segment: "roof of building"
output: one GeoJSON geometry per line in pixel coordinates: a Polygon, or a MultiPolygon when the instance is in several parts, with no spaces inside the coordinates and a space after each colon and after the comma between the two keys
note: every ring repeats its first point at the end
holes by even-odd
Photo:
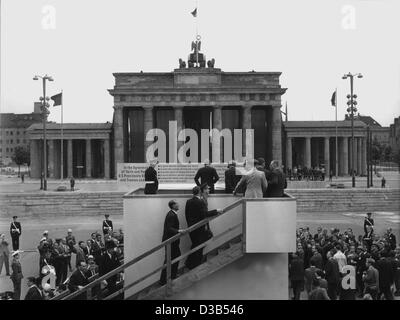
{"type": "MultiPolygon", "coordinates": [[[[363,122],[371,127],[381,127],[381,125],[375,120],[370,116],[366,116],[358,114],[358,115],[354,116],[356,117],[354,118],[363,122]]],[[[346,120],[348,119],[350,120],[348,115],[345,115],[346,120]]]]}
{"type": "MultiPolygon", "coordinates": [[[[305,127],[310,128],[326,128],[331,127],[335,128],[336,126],[341,127],[351,127],[351,121],[349,120],[345,120],[341,121],[291,121],[283,122],[284,126],[287,128],[301,128],[305,127]]],[[[366,125],[365,123],[358,120],[354,120],[354,126],[357,127],[365,127],[366,125]]]]}
{"type": "Polygon", "coordinates": [[[20,114],[10,113],[1,113],[0,116],[0,127],[3,128],[27,128],[34,123],[38,123],[41,122],[41,114],[35,113],[20,114]]]}
{"type": "MultiPolygon", "coordinates": [[[[108,123],[64,123],[63,126],[63,130],[108,130],[112,128],[112,123],[106,122],[108,123]]],[[[46,128],[48,130],[60,130],[61,128],[61,124],[59,123],[47,123],[46,128]]],[[[30,131],[35,130],[39,130],[43,129],[42,124],[33,124],[27,129],[30,131]]]]}

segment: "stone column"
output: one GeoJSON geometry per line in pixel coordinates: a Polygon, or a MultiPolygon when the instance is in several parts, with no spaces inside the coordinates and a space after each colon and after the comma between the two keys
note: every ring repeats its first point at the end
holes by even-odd
{"type": "Polygon", "coordinates": [[[148,148],[153,142],[154,141],[146,141],[146,136],[148,131],[152,129],[153,129],[153,107],[151,106],[145,106],[143,107],[144,111],[144,159],[145,163],[147,161],[146,157],[146,153],[148,148]]]}
{"type": "Polygon", "coordinates": [[[39,148],[38,146],[39,140],[33,140],[33,138],[30,142],[30,157],[31,161],[30,166],[31,173],[30,174],[31,178],[40,178],[40,173],[41,175],[40,168],[41,166],[40,161],[39,148]]]}
{"type": "MultiPolygon", "coordinates": [[[[215,163],[220,163],[223,158],[221,139],[217,139],[219,140],[212,141],[212,162],[215,163]]],[[[220,131],[222,130],[222,107],[220,106],[215,106],[213,109],[213,128],[211,129],[216,129],[220,131]]]]}
{"type": "Polygon", "coordinates": [[[292,169],[292,138],[288,137],[286,140],[286,169],[292,169]]]}
{"type": "Polygon", "coordinates": [[[67,152],[67,177],[69,178],[73,176],[73,146],[72,139],[68,139],[67,152]]]}
{"type": "Polygon", "coordinates": [[[361,175],[362,168],[361,159],[362,152],[361,151],[361,138],[356,138],[357,146],[357,152],[356,150],[357,158],[357,175],[361,175]]]}
{"type": "Polygon", "coordinates": [[[92,176],[92,160],[91,143],[91,139],[86,139],[86,153],[85,157],[86,163],[86,178],[91,178],[92,176]]]}
{"type": "Polygon", "coordinates": [[[350,174],[351,176],[351,170],[356,170],[356,160],[354,163],[354,169],[353,166],[353,147],[352,140],[353,139],[349,138],[349,143],[348,141],[349,149],[349,167],[348,165],[350,174]]]}
{"type": "MultiPolygon", "coordinates": [[[[278,160],[281,165],[282,163],[282,141],[281,132],[282,128],[281,117],[281,109],[280,111],[281,106],[275,106],[273,107],[272,108],[272,119],[271,123],[272,131],[272,156],[273,160],[278,160]]],[[[310,161],[311,163],[311,159],[310,157],[310,161]]]]}
{"type": "Polygon", "coordinates": [[[361,171],[362,175],[366,175],[367,174],[366,170],[367,166],[367,153],[366,142],[366,138],[364,137],[362,138],[361,139],[361,171]]]}
{"type": "Polygon", "coordinates": [[[308,169],[311,168],[311,137],[305,137],[305,164],[304,164],[308,169]]]}
{"type": "Polygon", "coordinates": [[[344,175],[348,175],[349,173],[349,169],[348,162],[349,158],[348,151],[348,137],[343,137],[342,140],[342,164],[343,162],[342,173],[344,175]]]}
{"type": "Polygon", "coordinates": [[[123,120],[123,107],[119,106],[115,106],[114,109],[114,122],[113,126],[114,132],[114,157],[115,175],[117,175],[117,169],[118,163],[124,163],[125,159],[124,158],[124,143],[123,120]]]}
{"type": "Polygon", "coordinates": [[[108,138],[104,140],[104,148],[103,152],[104,158],[104,175],[105,179],[110,179],[110,142],[108,138]]]}
{"type": "Polygon", "coordinates": [[[55,142],[56,141],[48,139],[50,140],[47,140],[48,146],[48,151],[49,149],[48,156],[48,172],[49,178],[54,178],[55,176],[55,151],[54,144],[55,142]]]}
{"type": "Polygon", "coordinates": [[[330,148],[329,137],[325,137],[324,142],[324,154],[325,170],[325,174],[328,175],[329,175],[330,169],[330,148]]]}
{"type": "Polygon", "coordinates": [[[246,157],[246,147],[247,143],[246,138],[246,129],[251,129],[252,122],[251,119],[251,112],[252,106],[248,105],[246,105],[242,107],[242,155],[245,155],[246,157]]]}

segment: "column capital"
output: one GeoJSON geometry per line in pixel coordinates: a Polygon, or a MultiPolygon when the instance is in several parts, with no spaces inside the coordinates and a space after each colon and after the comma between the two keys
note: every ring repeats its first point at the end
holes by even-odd
{"type": "Polygon", "coordinates": [[[142,108],[146,111],[150,111],[154,109],[154,106],[152,105],[143,105],[142,108]]]}

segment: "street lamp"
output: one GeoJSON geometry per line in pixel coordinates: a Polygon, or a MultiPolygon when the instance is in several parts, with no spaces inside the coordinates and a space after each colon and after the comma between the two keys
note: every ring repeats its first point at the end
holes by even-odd
{"type": "Polygon", "coordinates": [[[351,118],[351,127],[352,135],[351,139],[352,143],[351,149],[352,161],[351,166],[352,182],[352,186],[354,189],[355,185],[355,162],[354,129],[354,113],[357,112],[357,108],[355,107],[357,104],[357,100],[356,102],[357,95],[353,94],[353,87],[354,79],[355,75],[358,78],[363,78],[362,74],[361,73],[353,74],[349,73],[344,75],[341,79],[347,80],[345,79],[350,78],[350,91],[351,91],[350,95],[347,95],[348,100],[347,104],[349,107],[347,108],[347,112],[348,112],[351,118]]]}
{"type": "MultiPolygon", "coordinates": [[[[32,80],[37,80],[42,79],[43,89],[43,96],[39,98],[42,103],[42,107],[43,127],[43,165],[42,169],[43,183],[43,190],[47,191],[47,152],[46,129],[47,116],[50,113],[48,109],[50,105],[49,106],[48,100],[49,102],[50,98],[46,96],[46,80],[50,81],[54,81],[52,77],[46,74],[45,76],[41,76],[35,75],[32,80]]],[[[41,188],[42,190],[42,186],[41,184],[41,188]]]]}

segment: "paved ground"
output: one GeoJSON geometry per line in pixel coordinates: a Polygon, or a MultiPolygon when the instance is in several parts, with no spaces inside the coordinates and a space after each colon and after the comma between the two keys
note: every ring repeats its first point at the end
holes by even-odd
{"type": "MultiPolygon", "coordinates": [[[[21,262],[25,279],[22,284],[22,297],[24,297],[27,291],[26,280],[27,276],[38,276],[39,268],[39,260],[37,250],[37,246],[44,230],[48,230],[51,238],[65,237],[67,228],[71,228],[77,240],[88,240],[92,231],[101,230],[101,218],[82,215],[78,217],[65,217],[59,216],[49,219],[50,218],[43,219],[37,216],[31,220],[21,221],[23,225],[23,233],[20,248],[26,252],[22,253],[21,262]]],[[[349,227],[353,228],[356,235],[363,234],[362,225],[364,215],[350,212],[345,214],[331,213],[324,212],[320,214],[316,213],[302,213],[298,215],[297,227],[310,226],[311,232],[315,232],[318,226],[326,228],[337,227],[342,230],[349,227]]],[[[120,185],[113,181],[96,180],[88,181],[81,181],[77,180],[76,186],[81,192],[90,191],[130,191],[141,184],[129,185],[120,185]]],[[[36,180],[26,179],[23,185],[18,178],[14,177],[9,178],[4,176],[0,176],[0,192],[4,193],[17,192],[30,192],[39,191],[40,183],[36,180]]],[[[397,239],[400,240],[400,212],[376,212],[374,215],[377,233],[381,233],[389,227],[392,227],[397,239]]],[[[8,276],[6,278],[4,267],[0,278],[0,293],[8,290],[12,290],[12,283],[8,276]]],[[[0,217],[0,233],[5,233],[9,241],[9,221],[0,217]]],[[[122,216],[112,216],[115,228],[122,228],[122,216]]],[[[388,186],[394,186],[400,182],[397,174],[392,177],[388,177],[388,186]]],[[[54,190],[63,182],[50,180],[48,184],[48,190],[54,190]]],[[[349,179],[343,178],[341,182],[350,183],[349,179]]],[[[74,265],[75,261],[73,256],[72,264],[74,265]]],[[[362,178],[358,178],[361,184],[362,178]]],[[[66,181],[63,184],[68,185],[66,181]]]]}

